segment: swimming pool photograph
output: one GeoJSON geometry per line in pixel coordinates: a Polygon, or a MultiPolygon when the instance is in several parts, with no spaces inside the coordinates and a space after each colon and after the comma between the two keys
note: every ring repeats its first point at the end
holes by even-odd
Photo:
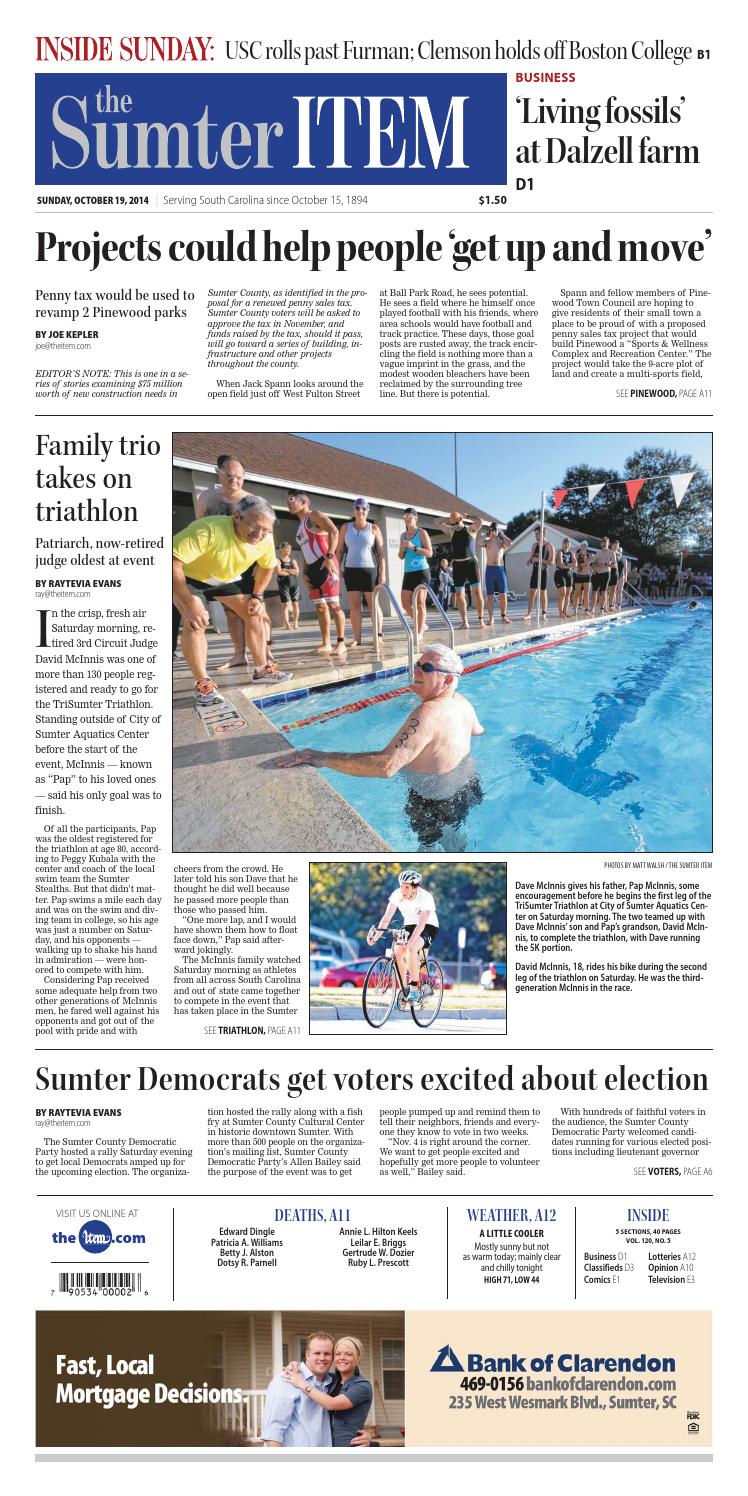
{"type": "MultiPolygon", "coordinates": [[[[693,613],[679,608],[612,621],[559,641],[551,648],[466,657],[459,688],[472,704],[484,731],[471,748],[475,769],[471,803],[453,827],[428,817],[420,797],[400,775],[390,780],[347,778],[323,767],[319,770],[391,847],[410,851],[439,845],[445,850],[695,852],[711,849],[711,609],[706,606],[693,613]]],[[[376,682],[366,681],[309,697],[304,719],[289,712],[298,702],[269,703],[264,713],[295,747],[355,753],[383,747],[397,730],[408,703],[408,685],[389,678],[389,700],[360,705],[379,693],[376,682]]]]}
{"type": "Polygon", "coordinates": [[[211,432],[173,434],[174,462],[174,851],[385,855],[421,853],[709,853],[712,849],[712,671],[711,436],[707,433],[289,433],[211,432]],[[255,551],[263,568],[270,533],[278,562],[255,598],[255,551]],[[248,544],[249,574],[234,577],[248,544]],[[192,641],[196,612],[200,614],[200,648],[192,641]],[[258,616],[242,631],[242,608],[258,616]]]}

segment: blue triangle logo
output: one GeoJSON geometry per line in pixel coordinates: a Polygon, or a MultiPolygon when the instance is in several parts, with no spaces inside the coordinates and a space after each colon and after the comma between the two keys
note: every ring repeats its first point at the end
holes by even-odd
{"type": "Polygon", "coordinates": [[[430,1370],[433,1372],[463,1372],[464,1369],[462,1365],[451,1346],[447,1344],[440,1349],[434,1362],[430,1370]]]}

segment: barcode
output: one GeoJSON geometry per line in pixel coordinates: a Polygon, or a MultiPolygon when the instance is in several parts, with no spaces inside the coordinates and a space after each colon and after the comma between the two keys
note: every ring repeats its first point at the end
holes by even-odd
{"type": "Polygon", "coordinates": [[[142,1273],[125,1271],[127,1272],[62,1272],[58,1275],[60,1292],[74,1292],[78,1290],[95,1290],[100,1289],[114,1291],[121,1290],[140,1291],[142,1287],[142,1273]]]}

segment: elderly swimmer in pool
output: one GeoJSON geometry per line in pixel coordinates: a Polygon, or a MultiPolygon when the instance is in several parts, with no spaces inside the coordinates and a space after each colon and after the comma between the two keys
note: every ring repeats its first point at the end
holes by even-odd
{"type": "Polygon", "coordinates": [[[471,704],[457,693],[463,668],[461,659],[454,650],[436,644],[424,649],[414,668],[413,691],[420,699],[388,744],[375,752],[325,752],[307,748],[275,760],[272,767],[289,768],[310,765],[328,768],[357,777],[390,778],[399,772],[409,788],[406,812],[423,848],[437,845],[449,839],[446,829],[461,826],[471,806],[483,799],[476,766],[471,754],[471,739],[485,732],[471,704]]]}

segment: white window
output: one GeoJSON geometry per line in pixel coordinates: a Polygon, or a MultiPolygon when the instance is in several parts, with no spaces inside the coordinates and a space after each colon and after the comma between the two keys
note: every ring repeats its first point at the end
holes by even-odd
{"type": "Polygon", "coordinates": [[[387,1339],[381,1342],[383,1396],[385,1401],[389,1400],[402,1401],[405,1396],[405,1344],[403,1340],[387,1339]]]}

